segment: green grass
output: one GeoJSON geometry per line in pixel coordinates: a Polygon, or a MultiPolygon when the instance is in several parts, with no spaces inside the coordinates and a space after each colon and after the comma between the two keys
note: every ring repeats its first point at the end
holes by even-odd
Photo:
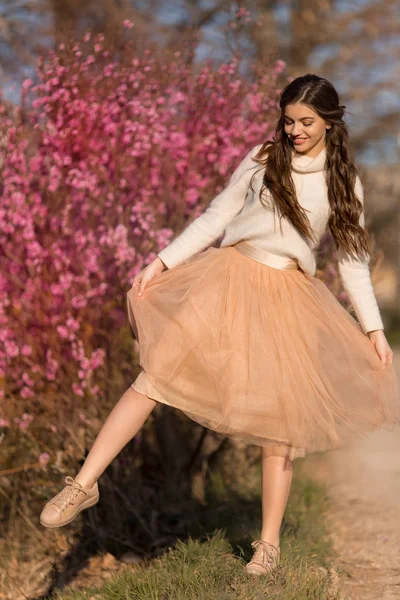
{"type": "Polygon", "coordinates": [[[295,475],[282,529],[281,550],[281,564],[271,575],[259,577],[247,575],[243,568],[251,555],[250,542],[258,537],[261,513],[259,490],[254,477],[253,488],[249,488],[243,496],[234,491],[229,498],[219,482],[214,482],[214,497],[211,489],[208,499],[210,510],[205,526],[209,533],[179,540],[160,556],[126,569],[101,587],[78,591],[66,588],[53,594],[52,600],[237,600],[325,600],[339,597],[334,594],[329,595],[326,578],[318,567],[328,568],[333,553],[324,524],[324,514],[329,504],[324,489],[312,481],[295,475]]]}

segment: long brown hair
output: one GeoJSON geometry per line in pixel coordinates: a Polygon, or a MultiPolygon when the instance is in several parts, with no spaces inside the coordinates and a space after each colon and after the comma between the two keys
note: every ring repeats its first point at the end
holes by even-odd
{"type": "Polygon", "coordinates": [[[332,127],[327,130],[325,141],[326,149],[326,179],[330,209],[330,214],[327,225],[332,233],[336,246],[351,254],[355,253],[358,258],[369,257],[371,253],[370,238],[368,231],[358,223],[363,207],[355,192],[357,171],[349,151],[348,142],[348,130],[343,118],[345,106],[339,104],[338,93],[329,81],[314,74],[307,74],[293,80],[284,89],[281,95],[279,104],[281,112],[273,140],[265,142],[253,159],[264,168],[263,181],[260,193],[260,201],[265,207],[272,208],[264,192],[266,188],[271,194],[273,211],[278,210],[281,219],[285,217],[297,230],[307,238],[314,241],[314,235],[305,210],[300,205],[297,199],[295,188],[291,173],[291,165],[293,145],[284,130],[284,112],[286,105],[300,102],[309,106],[332,127]]]}

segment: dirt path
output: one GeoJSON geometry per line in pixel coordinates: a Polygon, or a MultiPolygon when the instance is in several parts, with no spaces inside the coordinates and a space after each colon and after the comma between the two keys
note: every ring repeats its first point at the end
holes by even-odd
{"type": "MultiPolygon", "coordinates": [[[[393,432],[382,430],[374,433],[365,440],[354,445],[351,449],[339,450],[321,455],[312,455],[304,461],[304,469],[314,478],[328,484],[329,494],[333,501],[328,517],[328,524],[338,557],[334,564],[345,571],[341,576],[341,587],[343,599],[350,600],[400,600],[400,427],[393,432]]],[[[395,348],[394,363],[400,379],[400,348],[395,348]]]]}

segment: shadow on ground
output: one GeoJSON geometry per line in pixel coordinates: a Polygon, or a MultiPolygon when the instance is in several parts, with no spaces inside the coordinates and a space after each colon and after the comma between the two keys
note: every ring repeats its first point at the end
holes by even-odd
{"type": "Polygon", "coordinates": [[[261,522],[261,505],[259,485],[259,449],[245,445],[240,449],[228,439],[187,422],[182,428],[177,423],[181,418],[169,407],[160,407],[159,418],[140,438],[140,453],[137,440],[130,443],[122,452],[118,461],[114,461],[99,480],[100,500],[96,506],[80,514],[74,523],[59,530],[47,530],[45,536],[70,534],[68,540],[68,552],[54,563],[47,590],[34,600],[48,600],[55,590],[61,590],[77,580],[87,569],[95,569],[96,557],[110,556],[113,567],[123,569],[127,563],[135,563],[161,555],[178,540],[199,539],[212,534],[217,530],[223,530],[235,553],[248,559],[251,553],[250,543],[259,533],[258,529],[261,522]],[[136,453],[142,457],[141,464],[131,468],[132,456],[136,453]],[[186,442],[188,425],[193,437],[191,445],[186,442]],[[168,432],[174,431],[174,443],[168,436],[168,432]],[[165,450],[155,452],[156,446],[165,450]]]}

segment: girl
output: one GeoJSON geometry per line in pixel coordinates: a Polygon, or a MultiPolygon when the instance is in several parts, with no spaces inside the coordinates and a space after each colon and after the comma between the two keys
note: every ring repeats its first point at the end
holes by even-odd
{"type": "Polygon", "coordinates": [[[209,207],[136,276],[127,296],[129,322],[139,343],[141,372],[112,410],[77,476],[66,478],[66,487],[45,505],[40,520],[45,527],[59,527],[71,522],[80,511],[94,505],[99,498],[97,481],[107,466],[141,427],[158,401],[176,407],[205,427],[262,447],[262,523],[260,538],[253,541],[254,555],[246,567],[247,573],[262,574],[271,571],[280,561],[280,528],[291,485],[293,460],[309,453],[338,448],[383,425],[400,423],[398,382],[392,364],[393,353],[387,341],[371,281],[369,267],[370,254],[369,237],[364,225],[363,189],[348,149],[348,133],[338,95],[330,81],[309,73],[287,84],[280,98],[281,113],[273,140],[253,147],[234,172],[226,188],[210,203],[209,207]],[[338,271],[359,320],[354,319],[316,275],[315,250],[328,226],[338,249],[338,271]],[[225,233],[219,248],[209,246],[225,233]]]}

